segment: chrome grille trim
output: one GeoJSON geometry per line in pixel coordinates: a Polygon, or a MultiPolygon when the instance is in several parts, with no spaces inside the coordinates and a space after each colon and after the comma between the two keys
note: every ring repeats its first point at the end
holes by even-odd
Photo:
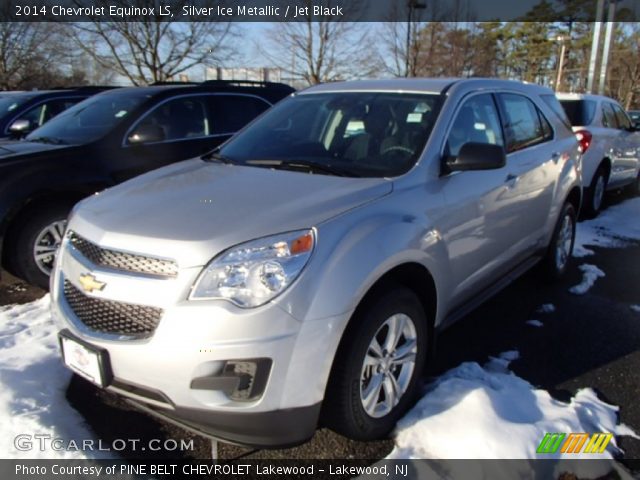
{"type": "Polygon", "coordinates": [[[69,231],[68,236],[70,245],[78,251],[83,256],[92,263],[97,266],[107,267],[112,269],[162,277],[177,277],[178,269],[177,263],[171,260],[157,258],[124,252],[103,248],[85,239],[73,231],[69,231]]]}
{"type": "Polygon", "coordinates": [[[113,335],[119,335],[134,338],[148,338],[154,333],[163,314],[163,310],[158,308],[131,304],[87,296],[67,280],[64,280],[64,297],[69,307],[78,320],[89,330],[98,333],[113,335]]]}

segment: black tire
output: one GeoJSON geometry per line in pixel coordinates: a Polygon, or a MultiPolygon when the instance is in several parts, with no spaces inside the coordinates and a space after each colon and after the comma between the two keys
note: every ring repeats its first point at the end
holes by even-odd
{"type": "Polygon", "coordinates": [[[566,202],[563,207],[554,230],[552,238],[546,254],[543,260],[543,266],[547,277],[553,280],[561,278],[566,272],[570,264],[575,241],[576,229],[576,211],[572,204],[566,202]],[[562,262],[559,253],[559,248],[561,241],[569,249],[566,257],[562,262]],[[569,233],[564,230],[566,226],[565,221],[569,221],[570,231],[570,237],[569,244],[565,243],[566,239],[565,234],[569,233]]]}
{"type": "Polygon", "coordinates": [[[632,196],[636,196],[640,195],[640,171],[635,181],[628,186],[627,189],[628,193],[632,196]]]}
{"type": "Polygon", "coordinates": [[[593,177],[590,185],[586,190],[584,209],[584,213],[587,218],[595,218],[599,213],[601,211],[608,182],[608,176],[605,168],[600,166],[593,177]]]}
{"type": "MultiPolygon", "coordinates": [[[[366,441],[382,438],[388,435],[402,416],[413,404],[422,376],[427,356],[429,328],[424,310],[417,296],[409,289],[399,286],[394,286],[375,298],[357,312],[344,336],[335,358],[325,397],[323,412],[323,419],[326,426],[349,438],[366,441]],[[405,392],[399,396],[399,400],[389,412],[378,418],[371,416],[364,408],[361,388],[372,386],[374,373],[371,369],[370,386],[363,379],[367,368],[386,368],[382,366],[364,367],[365,358],[375,337],[380,341],[383,334],[392,330],[385,323],[397,314],[403,314],[410,318],[414,327],[416,350],[412,373],[402,370],[404,366],[387,366],[388,371],[381,373],[377,370],[376,377],[384,377],[386,383],[388,376],[393,375],[395,379],[394,385],[402,385],[401,377],[407,378],[405,392]]],[[[387,401],[386,385],[383,385],[376,397],[376,402],[383,398],[387,401]]],[[[407,336],[403,333],[400,337],[400,347],[407,346],[407,336]]]]}
{"type": "Polygon", "coordinates": [[[9,239],[6,254],[6,258],[9,269],[13,274],[31,284],[46,290],[49,288],[49,275],[41,270],[34,256],[34,249],[36,241],[45,228],[57,222],[65,222],[73,204],[61,203],[49,205],[33,207],[23,213],[9,239]]]}

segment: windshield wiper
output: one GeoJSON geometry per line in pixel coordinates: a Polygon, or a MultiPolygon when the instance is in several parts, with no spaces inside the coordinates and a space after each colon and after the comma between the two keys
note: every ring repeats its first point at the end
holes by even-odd
{"type": "Polygon", "coordinates": [[[246,163],[250,165],[262,165],[276,168],[296,170],[305,169],[311,173],[317,172],[335,176],[350,177],[356,177],[357,175],[350,171],[331,165],[302,160],[248,160],[246,163]]]}
{"type": "Polygon", "coordinates": [[[42,136],[40,137],[28,138],[27,141],[42,143],[57,145],[65,144],[66,142],[64,140],[54,137],[50,137],[42,136]]]}
{"type": "Polygon", "coordinates": [[[217,150],[215,150],[202,156],[201,159],[207,161],[214,161],[225,164],[235,164],[235,162],[233,161],[228,157],[219,153],[217,150]]]}

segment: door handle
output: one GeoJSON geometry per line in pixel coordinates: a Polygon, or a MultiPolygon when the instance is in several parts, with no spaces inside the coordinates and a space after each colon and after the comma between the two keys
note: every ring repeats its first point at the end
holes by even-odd
{"type": "Polygon", "coordinates": [[[557,163],[561,156],[560,152],[553,152],[551,155],[551,159],[556,163],[557,163]]]}

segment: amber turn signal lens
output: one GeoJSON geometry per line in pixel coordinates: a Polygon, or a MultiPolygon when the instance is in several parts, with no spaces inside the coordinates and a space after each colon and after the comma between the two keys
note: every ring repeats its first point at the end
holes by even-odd
{"type": "Polygon", "coordinates": [[[290,251],[292,255],[308,252],[312,250],[314,241],[313,236],[311,232],[297,238],[293,240],[291,244],[290,251]]]}

